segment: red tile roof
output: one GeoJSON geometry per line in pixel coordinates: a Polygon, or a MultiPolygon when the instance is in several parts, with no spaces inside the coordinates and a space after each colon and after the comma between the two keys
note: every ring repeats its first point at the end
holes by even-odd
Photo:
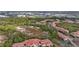
{"type": "Polygon", "coordinates": [[[76,37],[79,37],[79,31],[75,31],[77,32],[73,32],[70,34],[76,37]]]}
{"type": "Polygon", "coordinates": [[[58,35],[61,39],[66,40],[70,39],[70,37],[63,34],[59,32],[58,31],[58,35]]]}
{"type": "Polygon", "coordinates": [[[58,21],[54,21],[52,24],[52,25],[55,29],[64,33],[67,32],[65,33],[69,33],[69,31],[68,30],[57,26],[59,24],[57,23],[61,23],[58,21]]]}
{"type": "Polygon", "coordinates": [[[40,40],[42,39],[30,39],[23,42],[19,43],[12,44],[14,45],[11,46],[15,47],[18,47],[29,46],[29,47],[34,46],[49,46],[47,47],[52,46],[53,46],[52,42],[48,39],[40,40]]]}

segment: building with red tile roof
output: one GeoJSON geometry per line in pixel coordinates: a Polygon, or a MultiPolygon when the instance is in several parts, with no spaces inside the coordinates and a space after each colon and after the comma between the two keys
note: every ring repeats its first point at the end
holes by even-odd
{"type": "Polygon", "coordinates": [[[79,31],[75,31],[77,32],[72,32],[71,35],[75,37],[79,37],[79,31]]]}
{"type": "Polygon", "coordinates": [[[54,21],[53,23],[52,21],[52,26],[57,30],[64,33],[69,33],[69,31],[68,30],[57,26],[58,23],[61,23],[58,21],[54,21]]]}
{"type": "Polygon", "coordinates": [[[40,46],[44,47],[48,47],[53,46],[53,43],[48,39],[40,40],[42,39],[31,39],[27,40],[23,41],[25,42],[15,43],[11,46],[14,47],[25,47],[23,46],[32,47],[40,47],[40,46]]]}
{"type": "Polygon", "coordinates": [[[65,40],[69,40],[70,38],[70,37],[63,34],[59,32],[58,31],[58,35],[61,39],[65,40]]]}

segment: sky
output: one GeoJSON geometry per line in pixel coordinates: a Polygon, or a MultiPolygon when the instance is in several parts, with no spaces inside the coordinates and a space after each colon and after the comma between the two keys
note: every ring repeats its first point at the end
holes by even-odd
{"type": "Polygon", "coordinates": [[[0,0],[0,11],[4,11],[2,10],[7,11],[78,11],[79,10],[78,6],[79,2],[78,0],[0,0]]]}

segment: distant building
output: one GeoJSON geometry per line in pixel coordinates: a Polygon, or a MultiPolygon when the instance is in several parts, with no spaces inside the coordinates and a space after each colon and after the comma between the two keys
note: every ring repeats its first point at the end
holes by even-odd
{"type": "Polygon", "coordinates": [[[1,18],[9,17],[10,16],[0,15],[1,18]]]}
{"type": "Polygon", "coordinates": [[[17,17],[26,17],[26,15],[17,15],[17,17]]]}

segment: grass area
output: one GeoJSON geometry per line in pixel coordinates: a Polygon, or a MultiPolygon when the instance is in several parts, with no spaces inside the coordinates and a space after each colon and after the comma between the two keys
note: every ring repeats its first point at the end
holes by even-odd
{"type": "Polygon", "coordinates": [[[6,24],[10,25],[8,24],[13,25],[22,25],[20,26],[25,25],[26,25],[32,22],[26,18],[19,17],[21,18],[1,18],[0,20],[0,24],[3,25],[8,25],[6,24]]]}
{"type": "Polygon", "coordinates": [[[0,30],[3,31],[11,31],[9,30],[13,31],[16,30],[16,26],[12,25],[4,25],[6,26],[0,25],[0,30]]]}
{"type": "Polygon", "coordinates": [[[79,24],[75,24],[71,23],[61,22],[61,23],[57,25],[60,27],[62,27],[70,31],[71,32],[73,32],[79,30],[79,24]]]}

